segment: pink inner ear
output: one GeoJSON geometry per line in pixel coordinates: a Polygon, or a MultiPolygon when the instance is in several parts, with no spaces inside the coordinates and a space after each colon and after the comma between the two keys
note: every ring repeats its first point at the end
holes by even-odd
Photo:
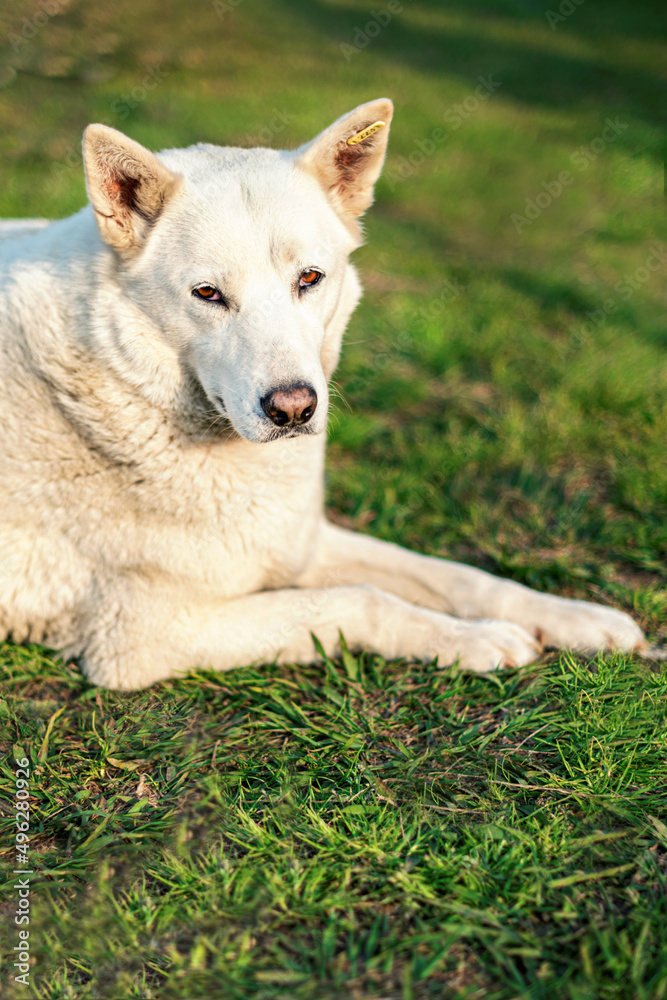
{"type": "MultiPolygon", "coordinates": [[[[364,169],[364,162],[373,154],[375,147],[375,136],[371,135],[356,145],[348,145],[346,141],[340,143],[335,154],[335,164],[339,176],[337,186],[342,187],[355,182],[357,175],[364,169]]],[[[362,124],[356,131],[368,126],[362,124]]]]}
{"type": "Polygon", "coordinates": [[[115,214],[125,215],[133,211],[142,214],[137,202],[137,193],[141,185],[138,178],[127,175],[120,175],[114,172],[104,180],[104,189],[115,214]]]}

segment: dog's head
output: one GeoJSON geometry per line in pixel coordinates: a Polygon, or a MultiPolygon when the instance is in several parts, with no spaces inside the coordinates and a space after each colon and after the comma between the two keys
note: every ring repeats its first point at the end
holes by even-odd
{"type": "Polygon", "coordinates": [[[201,145],[154,154],[109,126],[89,125],[83,139],[88,191],[102,238],[116,252],[118,284],[135,314],[144,315],[185,370],[198,381],[212,408],[229,421],[240,436],[255,442],[325,430],[328,400],[327,382],[337,361],[344,326],[358,298],[359,286],[347,257],[360,241],[359,217],[372,202],[373,188],[382,168],[393,107],[388,99],[365,103],[341,118],[309,143],[292,152],[201,145]]]}

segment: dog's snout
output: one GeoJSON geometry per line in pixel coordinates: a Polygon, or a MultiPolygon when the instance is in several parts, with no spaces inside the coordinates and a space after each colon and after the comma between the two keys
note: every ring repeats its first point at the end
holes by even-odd
{"type": "Polygon", "coordinates": [[[317,406],[317,394],[313,388],[304,384],[299,384],[286,389],[273,390],[261,399],[261,405],[264,412],[276,426],[281,427],[306,424],[312,418],[317,406]]]}

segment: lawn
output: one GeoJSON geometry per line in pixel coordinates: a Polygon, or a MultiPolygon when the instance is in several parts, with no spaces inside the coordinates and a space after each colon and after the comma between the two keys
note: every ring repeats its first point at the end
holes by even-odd
{"type": "MultiPolygon", "coordinates": [[[[667,364],[667,222],[664,211],[665,8],[658,0],[587,0],[545,7],[535,0],[381,0],[372,8],[357,0],[216,0],[195,6],[149,0],[100,5],[73,0],[43,0],[0,13],[0,217],[67,215],[85,203],[79,136],[88,121],[105,120],[152,148],[195,143],[298,145],[357,103],[387,94],[397,103],[388,160],[356,259],[367,293],[349,327],[330,424],[327,501],[333,520],[432,554],[450,556],[548,591],[616,605],[632,612],[654,642],[667,639],[667,364]]],[[[0,645],[0,806],[2,991],[8,998],[286,1000],[554,1000],[658,1000],[667,994],[667,669],[632,657],[549,655],[530,667],[485,677],[349,653],[324,665],[246,666],[227,674],[204,672],[133,695],[97,690],[47,650],[0,645]],[[14,759],[32,760],[30,987],[14,983],[14,759]]]]}

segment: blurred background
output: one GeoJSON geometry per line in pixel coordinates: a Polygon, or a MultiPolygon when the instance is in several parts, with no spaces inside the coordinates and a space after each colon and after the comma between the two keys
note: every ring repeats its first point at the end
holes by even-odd
{"type": "Polygon", "coordinates": [[[86,202],[79,140],[87,122],[105,121],[153,149],[204,142],[295,147],[360,102],[387,95],[397,108],[386,168],[366,223],[366,244],[355,255],[367,293],[350,326],[331,421],[327,498],[336,520],[429,552],[448,554],[545,589],[612,600],[635,609],[654,634],[664,624],[667,472],[665,453],[667,238],[664,210],[665,9],[662,1],[548,0],[378,0],[372,8],[359,0],[211,0],[182,5],[172,0],[121,0],[103,5],[70,0],[34,0],[4,6],[0,14],[0,216],[65,216],[86,202]]]}

